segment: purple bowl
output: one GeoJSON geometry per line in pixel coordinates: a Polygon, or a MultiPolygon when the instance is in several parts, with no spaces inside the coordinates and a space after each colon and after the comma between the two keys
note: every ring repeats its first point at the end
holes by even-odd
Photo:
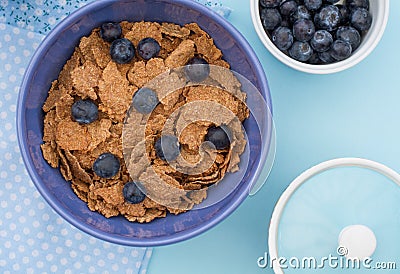
{"type": "Polygon", "coordinates": [[[209,9],[193,1],[177,0],[172,1],[162,0],[147,1],[141,0],[136,1],[128,0],[117,1],[113,0],[103,0],[93,2],[71,14],[51,31],[38,48],[27,69],[22,84],[18,103],[17,118],[17,126],[19,143],[23,159],[30,175],[39,192],[56,212],[77,228],[95,237],[114,243],[131,246],[154,246],[175,243],[196,236],[220,222],[236,209],[247,196],[250,188],[260,175],[269,147],[269,137],[272,130],[270,119],[265,119],[259,130],[253,114],[244,124],[249,140],[248,144],[250,160],[241,182],[229,196],[214,205],[198,210],[192,210],[179,215],[170,215],[146,224],[133,223],[120,216],[108,219],[96,212],[90,211],[85,203],[76,196],[58,169],[51,168],[44,159],[40,147],[43,135],[43,121],[44,113],[41,109],[52,81],[57,78],[60,71],[73,52],[81,37],[89,34],[93,28],[107,21],[148,21],[171,22],[179,24],[194,22],[210,34],[224,54],[224,59],[231,64],[232,69],[250,80],[264,98],[268,106],[251,106],[259,109],[261,114],[269,117],[267,108],[271,109],[271,101],[267,82],[263,69],[251,47],[240,33],[224,19],[209,9]]]}

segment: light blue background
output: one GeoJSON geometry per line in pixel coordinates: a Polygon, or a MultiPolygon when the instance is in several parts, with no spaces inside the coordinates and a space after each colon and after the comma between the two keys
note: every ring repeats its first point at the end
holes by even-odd
{"type": "MultiPolygon", "coordinates": [[[[266,184],[256,196],[250,197],[227,219],[209,231],[191,240],[170,246],[154,248],[148,271],[151,274],[172,273],[177,274],[230,273],[234,274],[251,273],[274,273],[269,269],[261,269],[257,267],[257,258],[263,255],[267,248],[268,227],[273,208],[278,198],[290,182],[304,170],[323,161],[339,157],[363,157],[383,163],[400,172],[400,84],[400,40],[399,35],[400,1],[396,0],[390,2],[390,18],[384,35],[379,45],[366,59],[356,66],[343,72],[331,75],[312,75],[299,72],[287,67],[274,58],[264,47],[254,31],[250,16],[249,1],[233,0],[224,0],[225,5],[233,8],[229,21],[244,34],[258,55],[267,75],[272,95],[277,135],[277,152],[275,164],[266,184]]],[[[400,243],[400,232],[398,238],[392,241],[396,244],[400,243]]]]}

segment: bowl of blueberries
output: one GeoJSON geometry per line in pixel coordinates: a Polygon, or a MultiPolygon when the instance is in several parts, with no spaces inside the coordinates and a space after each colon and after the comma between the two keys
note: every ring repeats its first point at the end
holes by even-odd
{"type": "Polygon", "coordinates": [[[389,0],[251,0],[251,13],[254,26],[259,37],[267,49],[279,60],[290,67],[304,72],[316,74],[326,74],[339,72],[354,66],[370,54],[380,41],[386,26],[389,14],[389,0]]]}

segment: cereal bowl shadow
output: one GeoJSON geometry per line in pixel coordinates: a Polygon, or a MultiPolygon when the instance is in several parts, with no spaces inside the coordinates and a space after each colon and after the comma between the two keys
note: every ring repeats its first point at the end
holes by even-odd
{"type": "Polygon", "coordinates": [[[185,240],[203,232],[220,222],[235,210],[248,195],[250,189],[259,176],[266,158],[273,128],[269,113],[272,108],[268,85],[264,72],[254,52],[241,34],[224,19],[204,6],[191,1],[169,1],[165,0],[145,1],[96,1],[76,11],[65,19],[50,32],[35,53],[26,71],[22,84],[18,103],[17,118],[18,141],[27,170],[39,192],[54,210],[74,226],[93,236],[113,243],[131,246],[154,246],[170,244],[185,240]],[[252,116],[243,124],[248,136],[248,146],[250,162],[246,168],[243,178],[234,191],[227,197],[218,203],[203,209],[189,211],[179,215],[172,215],[143,224],[130,222],[120,216],[107,219],[103,215],[89,210],[86,203],[77,197],[58,169],[54,169],[45,162],[40,146],[42,144],[44,115],[42,108],[52,81],[56,79],[64,64],[70,57],[82,36],[90,34],[91,30],[104,22],[111,21],[118,22],[123,20],[169,22],[182,25],[188,23],[195,22],[213,37],[216,46],[222,50],[225,60],[230,63],[233,70],[247,78],[266,101],[266,106],[258,105],[257,101],[250,103],[249,107],[260,111],[266,117],[261,125],[257,125],[256,119],[252,116]]]}

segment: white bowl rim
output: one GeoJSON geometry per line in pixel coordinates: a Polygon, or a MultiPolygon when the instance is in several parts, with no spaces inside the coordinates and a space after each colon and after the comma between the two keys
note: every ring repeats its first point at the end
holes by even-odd
{"type": "MultiPolygon", "coordinates": [[[[313,177],[328,170],[343,167],[358,167],[374,171],[388,178],[400,186],[400,174],[394,170],[383,164],[368,159],[360,158],[348,158],[337,158],[323,162],[312,167],[305,171],[292,181],[277,201],[270,222],[268,243],[269,249],[269,255],[273,262],[277,262],[274,258],[279,258],[278,249],[278,236],[280,220],[288,202],[295,192],[306,182],[313,177]]],[[[274,263],[272,266],[275,273],[278,274],[284,274],[284,272],[280,266],[274,263]]]]}
{"type": "Polygon", "coordinates": [[[264,45],[270,52],[274,56],[283,63],[290,67],[303,72],[314,74],[329,74],[342,71],[354,66],[360,62],[370,54],[375,48],[381,39],[385,30],[388,21],[389,13],[389,0],[374,0],[379,3],[379,7],[373,23],[373,26],[381,26],[379,27],[373,28],[368,32],[369,39],[365,40],[365,44],[361,45],[354,54],[347,59],[339,62],[323,65],[317,65],[307,64],[293,59],[282,52],[274,45],[267,35],[262,25],[259,15],[259,0],[250,0],[250,10],[253,24],[258,36],[264,45]]]}

